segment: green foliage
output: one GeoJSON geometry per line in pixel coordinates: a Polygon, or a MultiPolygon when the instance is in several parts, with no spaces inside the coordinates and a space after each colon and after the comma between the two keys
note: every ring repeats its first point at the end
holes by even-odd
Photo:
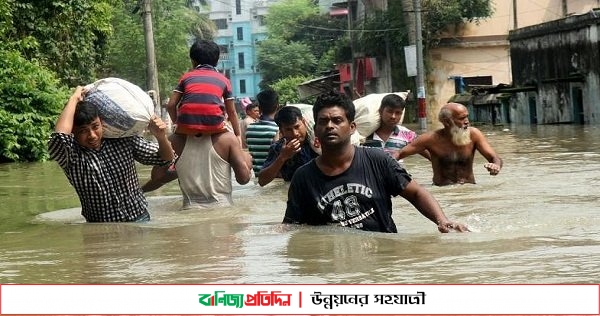
{"type": "MultiPolygon", "coordinates": [[[[0,38],[5,38],[5,34],[11,29],[12,25],[12,16],[11,9],[12,1],[10,0],[0,0],[0,38]]],[[[2,43],[3,46],[6,43],[2,43]]]]}
{"type": "MultiPolygon", "coordinates": [[[[407,27],[402,14],[397,14],[393,9],[385,11],[377,10],[372,12],[361,24],[356,26],[363,31],[358,33],[355,46],[357,50],[363,52],[368,56],[386,56],[388,48],[394,55],[402,51],[404,46],[408,45],[407,27]]],[[[390,5],[394,8],[393,4],[390,5]]]]}
{"type": "Polygon", "coordinates": [[[262,85],[273,83],[280,79],[292,76],[305,76],[311,74],[314,70],[317,64],[316,58],[312,54],[308,45],[296,42],[286,42],[281,39],[268,39],[261,42],[258,48],[258,60],[263,76],[263,81],[262,85]]]}
{"type": "Polygon", "coordinates": [[[278,93],[281,103],[292,103],[311,102],[311,100],[302,100],[298,92],[297,87],[302,83],[313,78],[306,76],[292,76],[277,81],[270,87],[278,93]]]}
{"type": "Polygon", "coordinates": [[[324,52],[319,59],[317,64],[316,73],[324,73],[331,72],[332,69],[334,69],[336,63],[335,54],[335,47],[330,47],[329,50],[324,52]]]}
{"type": "Polygon", "coordinates": [[[294,25],[287,30],[292,36],[286,40],[293,42],[300,42],[308,45],[311,49],[311,51],[317,58],[328,52],[331,48],[336,46],[338,40],[347,36],[347,20],[343,18],[333,18],[326,14],[313,14],[303,18],[299,18],[294,25]]]}
{"type": "Polygon", "coordinates": [[[46,142],[55,120],[68,96],[68,92],[64,84],[74,85],[87,82],[93,78],[102,60],[104,41],[111,31],[109,20],[111,8],[116,0],[78,0],[29,1],[0,0],[0,89],[0,162],[43,160],[47,158],[46,142]]]}
{"type": "MultiPolygon", "coordinates": [[[[159,87],[162,99],[167,98],[182,74],[192,66],[189,57],[189,47],[194,37],[212,39],[216,28],[206,15],[202,15],[187,6],[187,0],[154,0],[152,4],[152,13],[155,53],[158,72],[159,87]]],[[[104,75],[118,77],[132,82],[147,90],[146,80],[147,76],[146,47],[142,17],[131,6],[121,5],[117,7],[113,21],[115,32],[109,47],[107,70],[104,75]]]]}
{"type": "Polygon", "coordinates": [[[340,40],[347,36],[346,19],[332,18],[326,14],[321,16],[315,0],[284,0],[269,7],[269,11],[266,20],[269,36],[268,40],[262,41],[258,49],[257,57],[263,79],[260,86],[264,88],[283,78],[303,76],[312,76],[316,73],[327,72],[331,71],[341,51],[338,47],[342,47],[344,42],[340,40]]]}
{"type": "Polygon", "coordinates": [[[12,28],[4,35],[10,38],[23,41],[19,49],[24,57],[29,60],[39,60],[41,64],[54,71],[64,84],[72,86],[92,81],[96,77],[96,73],[103,61],[106,42],[112,31],[111,23],[112,7],[116,0],[59,0],[49,1],[27,0],[12,1],[12,28]]]}
{"type": "Polygon", "coordinates": [[[422,4],[423,12],[422,21],[423,19],[423,36],[424,42],[428,43],[435,44],[441,32],[451,25],[458,25],[467,22],[473,22],[477,23],[481,20],[488,18],[493,14],[493,8],[490,0],[423,0],[422,4]]]}
{"type": "Polygon", "coordinates": [[[313,1],[307,0],[285,0],[271,5],[265,19],[268,31],[270,37],[286,40],[291,40],[297,34],[296,31],[298,28],[298,22],[309,19],[314,16],[319,14],[319,8],[313,1]]]}
{"type": "Polygon", "coordinates": [[[61,86],[54,73],[34,62],[28,61],[21,56],[19,52],[0,49],[0,62],[3,66],[0,70],[0,95],[4,96],[0,100],[0,162],[17,161],[32,161],[43,160],[47,158],[46,143],[55,120],[68,96],[68,90],[61,86]]]}
{"type": "Polygon", "coordinates": [[[404,47],[409,45],[408,32],[409,27],[404,20],[403,7],[401,1],[390,1],[388,4],[388,11],[377,10],[370,12],[369,16],[360,24],[356,27],[364,31],[358,33],[355,46],[357,51],[364,52],[366,56],[385,56],[389,54],[392,67],[391,73],[393,86],[394,91],[411,89],[413,91],[414,79],[406,77],[406,72],[404,52],[404,47]]]}

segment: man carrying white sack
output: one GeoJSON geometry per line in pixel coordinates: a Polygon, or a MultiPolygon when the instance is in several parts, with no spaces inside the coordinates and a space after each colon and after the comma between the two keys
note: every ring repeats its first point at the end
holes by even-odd
{"type": "Polygon", "coordinates": [[[157,140],[158,144],[149,141],[140,136],[134,136],[118,138],[103,138],[103,126],[96,106],[83,100],[84,92],[83,87],[77,87],[65,106],[56,123],[55,132],[51,135],[48,146],[51,159],[56,160],[75,189],[82,205],[82,214],[87,222],[140,222],[150,220],[147,202],[140,187],[135,167],[135,161],[147,165],[162,165],[170,163],[174,158],[174,153],[166,134],[167,125],[159,118],[152,115],[148,128],[157,140]]]}

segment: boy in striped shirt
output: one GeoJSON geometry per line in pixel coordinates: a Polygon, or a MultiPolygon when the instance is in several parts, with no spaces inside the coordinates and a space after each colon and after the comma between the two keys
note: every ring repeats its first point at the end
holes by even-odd
{"type": "MultiPolygon", "coordinates": [[[[405,100],[397,94],[390,93],[383,98],[380,105],[379,112],[381,120],[379,128],[372,134],[366,137],[366,142],[372,147],[380,147],[389,154],[401,164],[404,162],[398,156],[401,149],[413,141],[418,136],[415,132],[401,125],[400,122],[405,106],[405,100]]],[[[420,154],[429,159],[431,158],[427,150],[420,154]]]]}

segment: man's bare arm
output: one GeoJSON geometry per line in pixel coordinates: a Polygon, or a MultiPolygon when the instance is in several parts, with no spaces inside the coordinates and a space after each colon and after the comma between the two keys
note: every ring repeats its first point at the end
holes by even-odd
{"type": "Polygon", "coordinates": [[[403,191],[400,195],[408,201],[424,216],[437,225],[440,232],[445,233],[454,230],[461,232],[466,232],[470,230],[463,224],[451,221],[447,218],[437,200],[432,196],[430,192],[413,180],[412,180],[403,191]]]}
{"type": "MultiPolygon", "coordinates": [[[[239,137],[241,137],[240,127],[238,116],[235,106],[234,99],[229,99],[225,100],[225,107],[227,115],[228,115],[228,119],[230,122],[235,135],[239,137]]],[[[239,139],[241,142],[241,138],[239,139]]]]}
{"type": "Polygon", "coordinates": [[[280,154],[270,165],[261,169],[257,176],[258,180],[258,184],[261,186],[265,186],[276,178],[280,175],[280,171],[284,164],[286,160],[284,160],[280,154]]]}
{"type": "Polygon", "coordinates": [[[503,165],[503,161],[491,146],[487,140],[485,136],[479,129],[472,127],[472,140],[476,147],[477,151],[485,157],[488,163],[483,166],[489,171],[491,175],[495,175],[499,173],[503,165]]]}
{"type": "MultiPolygon", "coordinates": [[[[428,133],[418,137],[412,142],[403,148],[399,153],[397,159],[402,159],[409,156],[416,154],[420,154],[427,150],[427,143],[431,137],[428,133]]],[[[422,154],[423,156],[427,158],[427,156],[422,154]]],[[[428,153],[429,157],[430,157],[429,151],[428,153]]]]}
{"type": "Polygon", "coordinates": [[[229,133],[223,133],[220,137],[226,137],[225,141],[229,144],[229,162],[234,172],[237,183],[242,184],[247,184],[250,180],[251,176],[252,164],[252,160],[249,153],[241,149],[241,146],[238,142],[238,137],[233,136],[229,133]]]}
{"type": "Polygon", "coordinates": [[[174,151],[170,142],[167,137],[167,125],[160,118],[155,115],[153,115],[149,124],[148,127],[150,131],[155,137],[159,145],[159,149],[158,153],[162,160],[171,161],[175,159],[174,151]]]}
{"type": "Polygon", "coordinates": [[[177,91],[173,91],[166,106],[166,108],[172,123],[175,124],[177,123],[177,106],[179,103],[181,99],[182,95],[182,93],[177,91]]]}

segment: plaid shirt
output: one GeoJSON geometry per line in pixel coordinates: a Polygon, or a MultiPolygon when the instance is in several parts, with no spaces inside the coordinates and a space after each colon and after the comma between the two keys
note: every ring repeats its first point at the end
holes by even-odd
{"type": "Polygon", "coordinates": [[[135,161],[148,165],[161,165],[169,162],[161,160],[158,153],[158,144],[150,142],[139,136],[120,138],[103,138],[100,150],[94,150],[78,145],[72,134],[52,133],[48,145],[50,158],[56,160],[65,173],[67,178],[78,194],[82,207],[82,214],[88,222],[116,222],[133,221],[148,214],[148,204],[141,190],[135,167],[135,161]]]}

